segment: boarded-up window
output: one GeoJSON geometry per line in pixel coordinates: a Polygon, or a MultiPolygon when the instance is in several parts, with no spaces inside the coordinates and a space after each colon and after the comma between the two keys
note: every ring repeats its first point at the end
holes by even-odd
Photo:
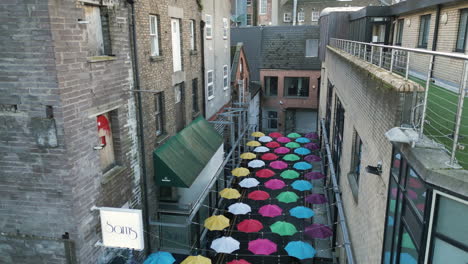
{"type": "Polygon", "coordinates": [[[106,172],[115,166],[115,159],[114,144],[110,114],[111,113],[106,113],[101,115],[97,116],[97,127],[100,146],[101,147],[99,151],[100,159],[100,165],[102,172],[106,172]]]}
{"type": "Polygon", "coordinates": [[[305,51],[306,57],[317,57],[318,55],[318,39],[307,39],[306,42],[306,53],[305,51]]]}
{"type": "Polygon", "coordinates": [[[88,44],[89,56],[95,56],[110,55],[112,54],[111,49],[110,25],[110,21],[108,13],[108,9],[106,7],[90,6],[86,5],[84,6],[86,21],[88,22],[87,27],[87,38],[88,44]]]}

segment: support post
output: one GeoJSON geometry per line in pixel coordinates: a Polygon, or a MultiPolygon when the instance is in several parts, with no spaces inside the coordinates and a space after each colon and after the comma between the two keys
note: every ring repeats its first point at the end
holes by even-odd
{"type": "Polygon", "coordinates": [[[468,61],[464,60],[464,69],[461,84],[460,83],[459,97],[456,117],[456,121],[453,142],[452,150],[451,154],[450,163],[451,166],[454,166],[456,152],[459,139],[459,133],[462,117],[464,101],[466,90],[468,74],[468,61]]]}
{"type": "Polygon", "coordinates": [[[407,52],[407,62],[406,67],[405,80],[408,80],[409,74],[410,58],[410,54],[411,54],[408,50],[407,52]]]}
{"type": "Polygon", "coordinates": [[[391,51],[391,57],[390,68],[390,72],[393,72],[393,68],[394,60],[395,51],[393,48],[391,51]]]}
{"type": "Polygon", "coordinates": [[[425,91],[423,107],[423,110],[420,127],[420,132],[419,137],[422,138],[423,136],[425,119],[426,117],[427,103],[428,95],[431,79],[431,75],[433,64],[434,59],[434,55],[431,55],[430,59],[429,68],[427,73],[427,77],[425,91]]]}

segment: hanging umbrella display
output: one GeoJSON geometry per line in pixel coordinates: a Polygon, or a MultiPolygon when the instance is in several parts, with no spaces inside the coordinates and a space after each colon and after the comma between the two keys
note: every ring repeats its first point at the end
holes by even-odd
{"type": "Polygon", "coordinates": [[[256,137],[261,137],[265,136],[265,134],[261,132],[257,131],[255,133],[254,131],[251,135],[251,136],[256,137]]]}
{"type": "Polygon", "coordinates": [[[306,162],[298,162],[294,164],[293,167],[294,168],[297,170],[308,170],[313,168],[313,167],[310,163],[306,162]]]}
{"type": "Polygon", "coordinates": [[[289,138],[293,138],[294,139],[299,138],[302,136],[300,134],[296,133],[291,133],[286,136],[289,138]]]}
{"type": "Polygon", "coordinates": [[[227,263],[228,264],[251,264],[251,263],[243,259],[238,259],[240,260],[234,260],[227,263]]]}
{"type": "Polygon", "coordinates": [[[290,139],[286,137],[280,137],[276,139],[276,141],[282,143],[286,143],[291,142],[291,139],[290,139]]]}
{"type": "Polygon", "coordinates": [[[214,250],[218,253],[225,253],[229,254],[236,250],[240,249],[240,242],[231,237],[229,237],[223,236],[223,237],[213,240],[211,244],[210,248],[214,250]]]}
{"type": "Polygon", "coordinates": [[[250,188],[258,186],[260,183],[259,181],[254,178],[246,178],[239,182],[239,185],[243,188],[250,188]]]}
{"type": "Polygon", "coordinates": [[[255,168],[259,168],[265,166],[265,162],[261,160],[253,160],[248,163],[248,167],[255,168]]]}
{"type": "Polygon", "coordinates": [[[306,226],[304,233],[310,237],[313,238],[324,239],[332,236],[334,234],[333,233],[332,229],[328,226],[321,224],[313,224],[307,227],[306,226]]]}
{"type": "Polygon", "coordinates": [[[145,260],[143,264],[172,264],[176,261],[172,254],[168,252],[159,251],[149,255],[147,259],[145,260]]]}
{"type": "Polygon", "coordinates": [[[285,147],[290,148],[299,148],[300,146],[300,144],[295,142],[290,142],[286,144],[285,143],[285,147]]]}
{"type": "Polygon", "coordinates": [[[305,198],[306,202],[313,204],[324,204],[324,203],[328,202],[327,198],[322,194],[310,194],[305,198]]]}
{"type": "Polygon", "coordinates": [[[272,153],[266,153],[267,154],[263,154],[261,157],[262,160],[267,160],[269,161],[278,159],[278,156],[272,153]]]}
{"type": "Polygon", "coordinates": [[[283,160],[288,161],[296,161],[300,160],[300,157],[294,154],[288,154],[284,156],[283,159],[283,160]]]}
{"type": "Polygon", "coordinates": [[[226,188],[219,192],[220,196],[226,199],[237,199],[241,197],[241,195],[238,190],[231,188],[226,188]]]}
{"type": "Polygon", "coordinates": [[[273,179],[269,180],[264,184],[266,188],[273,190],[278,190],[283,188],[287,185],[281,180],[277,179],[273,179]]]}
{"type": "Polygon", "coordinates": [[[260,178],[269,178],[275,175],[275,172],[269,169],[262,169],[256,172],[256,176],[260,178]]]}
{"type": "Polygon", "coordinates": [[[289,210],[291,216],[298,218],[310,218],[315,215],[314,214],[313,210],[307,207],[301,206],[297,206],[289,210]]]}
{"type": "Polygon", "coordinates": [[[319,149],[319,145],[316,143],[308,143],[303,146],[306,148],[312,150],[317,150],[319,149]]]}
{"type": "Polygon", "coordinates": [[[309,149],[305,148],[301,148],[303,147],[299,148],[298,148],[294,150],[295,153],[301,155],[308,155],[312,152],[309,149]]]}
{"type": "Polygon", "coordinates": [[[308,162],[316,162],[321,161],[321,157],[320,156],[312,155],[306,155],[308,156],[304,157],[304,160],[308,162]]]}
{"type": "Polygon", "coordinates": [[[282,178],[287,179],[294,179],[299,178],[300,174],[299,172],[292,170],[285,170],[287,171],[283,171],[280,175],[282,178]]]}
{"type": "Polygon", "coordinates": [[[310,133],[307,133],[305,136],[305,137],[310,139],[313,140],[318,139],[318,134],[314,132],[310,133]]]}
{"type": "Polygon", "coordinates": [[[281,170],[285,169],[289,166],[288,165],[286,162],[282,161],[274,161],[270,163],[269,166],[274,169],[281,170]]]}
{"type": "Polygon", "coordinates": [[[296,193],[287,191],[288,192],[283,192],[279,194],[276,198],[281,202],[285,203],[289,203],[296,202],[299,198],[296,193]]]}
{"type": "Polygon", "coordinates": [[[189,256],[180,263],[182,264],[212,264],[212,263],[210,259],[200,255],[196,255],[198,256],[189,256]]]}
{"type": "Polygon", "coordinates": [[[414,244],[413,244],[412,240],[407,232],[402,235],[402,239],[401,243],[402,247],[413,249],[416,249],[414,244]]]}
{"type": "Polygon", "coordinates": [[[235,169],[231,171],[232,175],[236,176],[237,177],[242,177],[246,176],[250,174],[250,172],[247,168],[239,167],[240,168],[235,168],[235,169]]]}
{"type": "Polygon", "coordinates": [[[240,155],[241,160],[242,159],[246,159],[250,160],[251,159],[255,159],[256,157],[256,155],[255,154],[250,152],[247,152],[240,155]]]}
{"type": "Polygon", "coordinates": [[[289,256],[297,258],[302,260],[312,258],[316,255],[316,250],[309,244],[305,242],[301,241],[292,241],[290,242],[289,242],[285,248],[285,249],[289,256]]]}
{"type": "Polygon", "coordinates": [[[268,143],[265,145],[265,146],[269,148],[277,148],[281,146],[278,142],[272,141],[268,143]]]}
{"type": "Polygon", "coordinates": [[[299,137],[301,138],[297,138],[295,141],[298,143],[301,143],[302,144],[311,142],[311,140],[305,137],[299,137]]]}
{"type": "Polygon", "coordinates": [[[316,180],[325,178],[325,175],[320,172],[319,172],[313,171],[315,172],[309,172],[305,174],[305,178],[311,180],[316,180]]]}
{"type": "Polygon", "coordinates": [[[277,132],[273,132],[269,134],[270,137],[275,138],[283,137],[283,135],[281,133],[277,132]]]}
{"type": "Polygon", "coordinates": [[[409,178],[408,183],[408,185],[412,188],[419,189],[419,188],[423,187],[422,182],[415,178],[409,178]]]}
{"type": "Polygon", "coordinates": [[[266,200],[271,197],[270,196],[267,192],[259,190],[255,191],[254,191],[248,194],[248,198],[252,200],[266,200]]]}
{"type": "Polygon", "coordinates": [[[248,244],[248,250],[254,254],[259,255],[269,255],[277,251],[277,245],[273,242],[267,239],[255,239],[257,240],[250,241],[248,244]]]}
{"type": "Polygon", "coordinates": [[[244,220],[237,225],[237,230],[247,233],[252,233],[259,232],[263,227],[262,223],[260,221],[253,219],[247,219],[245,220],[244,220]]]}
{"type": "Polygon", "coordinates": [[[229,212],[235,215],[243,215],[251,212],[251,207],[248,205],[244,203],[238,202],[240,203],[235,203],[229,206],[228,209],[229,212]]]}
{"type": "Polygon", "coordinates": [[[269,204],[261,207],[258,212],[263,216],[266,217],[276,217],[282,215],[282,209],[276,205],[269,204]]]}
{"type": "Polygon", "coordinates": [[[285,154],[290,152],[290,149],[285,147],[279,147],[277,148],[273,151],[277,154],[285,154]]]}
{"type": "Polygon", "coordinates": [[[411,264],[415,264],[417,263],[416,258],[411,255],[408,253],[400,253],[400,262],[398,263],[411,264]]]}
{"type": "Polygon", "coordinates": [[[206,219],[204,223],[204,226],[211,231],[217,230],[218,231],[222,230],[229,226],[229,219],[222,215],[214,215],[216,216],[212,216],[206,219]]]}
{"type": "Polygon", "coordinates": [[[304,180],[295,180],[291,185],[295,190],[302,191],[308,191],[312,189],[313,188],[312,184],[308,181],[304,180]]]}
{"type": "Polygon", "coordinates": [[[264,143],[271,142],[273,139],[271,137],[267,136],[262,136],[264,137],[261,137],[258,139],[259,141],[264,143]]]}
{"type": "Polygon", "coordinates": [[[292,224],[284,221],[278,221],[271,225],[270,228],[272,232],[280,235],[281,236],[291,236],[298,232],[297,231],[296,227],[292,224]]]}
{"type": "Polygon", "coordinates": [[[262,153],[267,152],[271,149],[268,148],[263,146],[258,146],[260,147],[256,147],[253,151],[258,153],[262,153]]]}
{"type": "Polygon", "coordinates": [[[252,147],[262,146],[261,145],[261,143],[257,141],[250,141],[245,145],[252,147]]]}

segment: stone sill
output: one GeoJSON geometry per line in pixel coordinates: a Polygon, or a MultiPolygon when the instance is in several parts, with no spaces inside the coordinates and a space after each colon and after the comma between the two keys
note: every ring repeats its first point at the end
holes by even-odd
{"type": "Polygon", "coordinates": [[[163,134],[159,135],[157,139],[156,144],[159,146],[163,144],[170,138],[169,134],[163,134]]]}
{"type": "Polygon", "coordinates": [[[126,167],[117,165],[111,169],[103,174],[101,184],[106,184],[113,180],[113,179],[122,173],[126,170],[126,167]]]}
{"type": "Polygon", "coordinates": [[[291,99],[310,99],[310,97],[308,96],[284,96],[284,98],[291,99]]]}
{"type": "Polygon", "coordinates": [[[117,59],[116,56],[110,56],[104,55],[106,56],[97,56],[87,57],[87,62],[92,63],[99,62],[112,61],[117,59]]]}
{"type": "Polygon", "coordinates": [[[190,50],[190,55],[198,55],[198,51],[196,50],[190,50]]]}
{"type": "Polygon", "coordinates": [[[154,62],[163,61],[164,59],[164,57],[163,57],[159,55],[160,56],[150,56],[150,61],[154,62]]]}

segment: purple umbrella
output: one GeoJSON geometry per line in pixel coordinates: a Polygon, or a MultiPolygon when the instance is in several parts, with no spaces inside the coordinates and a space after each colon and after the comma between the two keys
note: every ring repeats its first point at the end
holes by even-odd
{"type": "Polygon", "coordinates": [[[310,133],[309,133],[305,135],[306,138],[313,139],[318,139],[318,134],[314,132],[310,133]]]}
{"type": "Polygon", "coordinates": [[[282,143],[286,143],[291,142],[291,139],[290,139],[286,137],[280,137],[275,141],[282,143]]]}
{"type": "Polygon", "coordinates": [[[274,169],[283,170],[281,169],[286,169],[288,166],[288,164],[282,161],[273,161],[275,162],[271,162],[269,166],[274,169]]]}
{"type": "Polygon", "coordinates": [[[319,156],[313,155],[309,155],[305,157],[304,160],[308,162],[316,162],[321,161],[321,157],[319,156]]]}
{"type": "Polygon", "coordinates": [[[265,187],[274,190],[278,190],[283,188],[287,185],[284,182],[284,181],[277,179],[272,179],[264,183],[265,187]]]}
{"type": "Polygon", "coordinates": [[[321,224],[313,224],[305,228],[305,234],[311,237],[311,238],[315,238],[324,239],[332,236],[333,234],[333,232],[331,228],[325,225],[321,224]]]}
{"type": "Polygon", "coordinates": [[[305,173],[305,178],[311,180],[316,180],[325,178],[325,175],[321,174],[323,173],[317,172],[310,172],[306,174],[305,173]]]}
{"type": "Polygon", "coordinates": [[[308,143],[304,145],[304,147],[311,150],[315,150],[319,149],[319,145],[316,143],[310,142],[312,143],[308,143]]]}
{"type": "Polygon", "coordinates": [[[285,147],[281,147],[277,148],[273,151],[277,154],[285,154],[290,152],[290,149],[285,147]]]}
{"type": "Polygon", "coordinates": [[[327,202],[328,201],[327,199],[324,195],[320,194],[310,194],[312,195],[308,195],[305,199],[308,203],[315,204],[323,204],[327,202]]]}

